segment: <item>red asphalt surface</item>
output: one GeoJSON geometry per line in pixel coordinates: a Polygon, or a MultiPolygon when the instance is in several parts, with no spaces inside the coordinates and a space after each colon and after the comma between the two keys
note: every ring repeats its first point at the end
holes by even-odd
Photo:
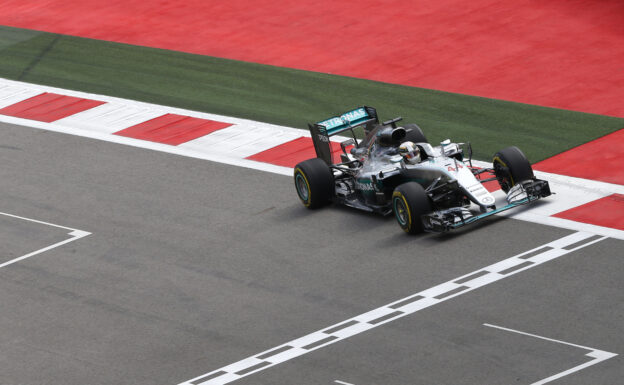
{"type": "Polygon", "coordinates": [[[614,194],[604,198],[593,201],[581,206],[576,207],[566,211],[553,215],[555,217],[601,226],[613,228],[624,231],[624,195],[618,194],[614,194]]]}
{"type": "Polygon", "coordinates": [[[240,60],[335,74],[545,106],[624,117],[624,0],[521,0],[513,1],[491,0],[424,0],[411,2],[398,0],[369,0],[351,1],[319,0],[312,2],[293,0],[231,0],[227,1],[205,0],[170,1],[160,0],[5,0],[0,3],[0,24],[4,25],[240,60]]]}
{"type": "Polygon", "coordinates": [[[547,172],[587,179],[596,180],[609,183],[624,185],[624,128],[615,132],[593,141],[569,150],[533,165],[534,169],[547,172]]]}

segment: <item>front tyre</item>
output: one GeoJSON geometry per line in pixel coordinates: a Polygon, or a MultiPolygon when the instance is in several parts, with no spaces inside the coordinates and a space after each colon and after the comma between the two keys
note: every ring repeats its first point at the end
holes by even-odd
{"type": "Polygon", "coordinates": [[[409,234],[417,234],[423,232],[424,228],[421,216],[430,213],[432,210],[430,199],[421,185],[415,182],[408,182],[397,187],[394,191],[392,197],[392,205],[394,213],[398,223],[403,230],[409,234]]]}
{"type": "Polygon", "coordinates": [[[493,164],[496,177],[502,190],[506,193],[514,186],[524,181],[529,180],[534,178],[533,170],[528,160],[522,151],[518,147],[512,146],[501,150],[494,155],[493,164]]]}
{"type": "Polygon", "coordinates": [[[334,193],[334,179],[332,171],[326,163],[321,158],[314,158],[302,162],[296,165],[294,172],[294,181],[297,193],[304,206],[310,209],[318,208],[328,204],[334,193]]]}

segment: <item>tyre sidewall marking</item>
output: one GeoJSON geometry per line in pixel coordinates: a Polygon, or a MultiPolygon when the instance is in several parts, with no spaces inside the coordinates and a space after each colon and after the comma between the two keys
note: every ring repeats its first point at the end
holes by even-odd
{"type": "Polygon", "coordinates": [[[297,192],[299,197],[302,201],[305,206],[309,207],[311,203],[311,197],[312,193],[311,192],[310,185],[305,174],[300,168],[296,168],[295,171],[295,181],[296,187],[297,187],[296,180],[297,176],[301,176],[305,182],[308,192],[308,198],[307,202],[304,200],[302,198],[298,188],[297,188],[297,192]]]}
{"type": "MultiPolygon", "coordinates": [[[[395,200],[394,199],[401,199],[403,202],[405,209],[407,213],[407,222],[406,227],[401,226],[404,230],[404,231],[408,232],[411,228],[412,221],[411,220],[411,215],[410,208],[403,194],[399,191],[395,191],[393,194],[393,202],[395,200]]],[[[396,203],[392,202],[395,209],[395,216],[397,215],[396,212],[396,203]]]]}

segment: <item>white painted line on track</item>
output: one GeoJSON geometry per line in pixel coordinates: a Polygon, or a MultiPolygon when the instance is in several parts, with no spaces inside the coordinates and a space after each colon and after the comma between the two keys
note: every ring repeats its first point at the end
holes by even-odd
{"type": "Polygon", "coordinates": [[[592,360],[567,370],[531,384],[532,385],[540,385],[548,383],[581,370],[598,363],[617,356],[618,354],[608,352],[584,346],[558,340],[537,335],[516,330],[490,324],[485,323],[484,326],[514,333],[532,337],[548,341],[571,346],[591,351],[585,355],[594,359],[592,360]]]}
{"type": "Polygon", "coordinates": [[[42,221],[2,212],[0,212],[1,215],[44,225],[63,229],[70,230],[69,234],[70,238],[64,240],[48,246],[32,252],[13,259],[0,264],[0,268],[2,268],[15,263],[58,247],[87,236],[92,233],[85,231],[42,221]]]}
{"type": "Polygon", "coordinates": [[[544,263],[606,239],[606,237],[596,237],[594,233],[577,232],[564,237],[446,282],[403,298],[386,305],[330,326],[223,367],[204,374],[182,383],[179,385],[209,385],[226,384],[251,374],[259,372],[273,366],[361,333],[450,299],[540,265],[544,263]]]}
{"type": "Polygon", "coordinates": [[[31,222],[59,228],[75,231],[82,231],[68,227],[59,225],[51,223],[24,217],[16,215],[3,212],[0,212],[0,215],[4,215],[5,216],[23,220],[31,222]]]}
{"type": "Polygon", "coordinates": [[[583,223],[561,218],[539,215],[527,210],[517,213],[509,213],[507,216],[506,213],[500,213],[511,218],[544,225],[577,231],[589,232],[603,236],[617,239],[624,240],[624,231],[606,227],[583,223]]]}
{"type": "Polygon", "coordinates": [[[355,385],[353,384],[337,380],[333,381],[338,384],[347,385],[355,385]]]}

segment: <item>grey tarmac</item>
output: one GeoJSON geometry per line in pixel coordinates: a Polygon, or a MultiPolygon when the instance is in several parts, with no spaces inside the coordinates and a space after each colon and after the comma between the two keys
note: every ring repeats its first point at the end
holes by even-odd
{"type": "MultiPolygon", "coordinates": [[[[340,207],[308,211],[298,201],[290,177],[3,123],[0,128],[1,187],[0,211],[87,231],[92,235],[0,269],[0,384],[177,384],[404,297],[573,233],[567,230],[498,217],[447,235],[406,236],[393,220],[340,207]]],[[[587,361],[583,350],[485,327],[489,323],[620,354],[614,358],[565,377],[558,384],[617,384],[623,377],[624,330],[622,241],[608,239],[479,289],[236,381],[241,384],[333,384],[340,381],[352,384],[529,384],[587,361]]],[[[57,230],[0,218],[2,260],[57,242],[57,230]]]]}

